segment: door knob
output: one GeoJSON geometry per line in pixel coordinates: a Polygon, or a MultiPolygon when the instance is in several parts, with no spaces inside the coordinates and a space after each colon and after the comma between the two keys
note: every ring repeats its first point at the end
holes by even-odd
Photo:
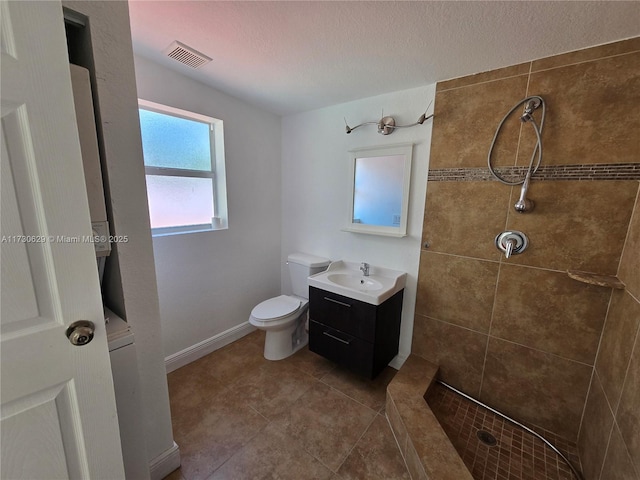
{"type": "Polygon", "coordinates": [[[95,328],[95,326],[93,322],[86,320],[80,320],[72,323],[66,330],[66,335],[71,343],[76,346],[82,346],[88,344],[93,339],[95,328]]]}

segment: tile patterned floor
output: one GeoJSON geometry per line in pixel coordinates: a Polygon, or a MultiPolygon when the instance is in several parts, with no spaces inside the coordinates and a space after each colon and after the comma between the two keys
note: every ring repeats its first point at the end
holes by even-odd
{"type": "Polygon", "coordinates": [[[291,357],[277,362],[266,361],[263,356],[264,332],[256,331],[242,339],[169,374],[168,379],[175,442],[180,446],[182,466],[164,480],[241,480],[248,479],[409,480],[409,475],[384,414],[386,386],[397,372],[389,367],[372,381],[352,375],[305,348],[291,357]]]}
{"type": "MultiPolygon", "coordinates": [[[[488,410],[469,401],[440,385],[434,385],[429,390],[427,401],[475,480],[575,480],[570,469],[559,456],[538,438],[502,419],[488,410]],[[496,446],[488,446],[481,442],[476,435],[479,430],[489,431],[497,440],[496,446]]],[[[579,466],[576,445],[569,442],[548,432],[537,431],[544,436],[575,465],[579,466]]]]}

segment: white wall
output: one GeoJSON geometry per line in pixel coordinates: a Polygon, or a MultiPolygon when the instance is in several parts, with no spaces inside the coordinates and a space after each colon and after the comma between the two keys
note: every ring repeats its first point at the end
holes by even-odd
{"type": "Polygon", "coordinates": [[[139,98],[223,119],[224,123],[229,213],[229,230],[159,237],[153,239],[165,354],[169,357],[247,321],[252,307],[264,299],[291,291],[285,263],[288,252],[299,251],[340,259],[363,261],[409,272],[403,310],[400,353],[406,356],[410,351],[427,175],[431,123],[397,131],[387,136],[378,135],[374,126],[362,127],[349,135],[345,134],[343,116],[353,125],[380,118],[382,108],[400,124],[413,123],[435,96],[433,85],[370,98],[283,118],[270,114],[137,55],[135,61],[139,98]],[[348,149],[408,142],[414,143],[408,236],[400,239],[343,232],[349,195],[348,174],[348,149]]]}
{"type": "MultiPolygon", "coordinates": [[[[406,271],[408,276],[404,297],[399,357],[406,357],[410,353],[416,292],[431,135],[431,120],[420,126],[397,130],[386,136],[378,134],[375,126],[364,126],[347,135],[345,131],[344,116],[352,127],[362,122],[380,120],[382,108],[385,115],[392,115],[399,125],[414,123],[435,95],[435,84],[424,87],[373,97],[282,118],[282,262],[290,252],[299,251],[327,257],[371,264],[406,271]],[[346,232],[340,230],[345,227],[349,202],[349,174],[348,151],[354,148],[387,145],[397,143],[414,143],[407,237],[395,238],[346,232]]],[[[283,263],[282,287],[285,292],[290,291],[289,279],[283,263]]]]}
{"type": "Polygon", "coordinates": [[[280,268],[281,220],[280,203],[281,181],[280,169],[281,147],[281,117],[265,112],[141,57],[136,56],[135,63],[139,98],[221,119],[224,123],[229,226],[227,230],[158,237],[153,240],[165,355],[170,356],[247,321],[252,308],[261,301],[280,293],[280,268]]]}
{"type": "Polygon", "coordinates": [[[153,463],[174,449],[162,345],[157,293],[142,160],[142,149],[137,108],[137,97],[127,2],[97,2],[64,0],[63,5],[88,17],[96,78],[97,111],[100,117],[103,136],[103,154],[111,206],[111,234],[128,235],[129,241],[115,246],[114,258],[119,264],[119,275],[118,295],[109,306],[128,321],[134,331],[137,349],[141,397],[145,418],[145,435],[149,460],[153,463]]]}

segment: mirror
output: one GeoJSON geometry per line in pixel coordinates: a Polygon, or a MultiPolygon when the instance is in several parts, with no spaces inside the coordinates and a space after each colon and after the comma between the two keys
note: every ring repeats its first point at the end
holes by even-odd
{"type": "Polygon", "coordinates": [[[412,143],[388,146],[358,149],[349,151],[351,192],[347,226],[344,230],[354,232],[402,237],[406,235],[412,152],[412,143]]]}

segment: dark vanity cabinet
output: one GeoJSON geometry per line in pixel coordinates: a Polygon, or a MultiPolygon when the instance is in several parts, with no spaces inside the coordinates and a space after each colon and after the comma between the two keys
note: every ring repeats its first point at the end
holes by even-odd
{"type": "Polygon", "coordinates": [[[309,350],[325,357],[358,374],[371,378],[376,377],[398,353],[403,293],[402,289],[380,305],[373,305],[314,287],[309,287],[309,350]]]}

